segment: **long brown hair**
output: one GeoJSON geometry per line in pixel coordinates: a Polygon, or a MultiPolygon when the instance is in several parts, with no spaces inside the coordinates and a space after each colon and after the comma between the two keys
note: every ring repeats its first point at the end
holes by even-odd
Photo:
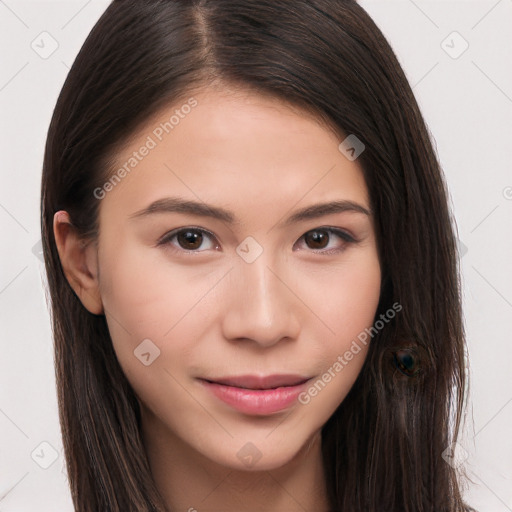
{"type": "Polygon", "coordinates": [[[376,219],[376,232],[384,279],[377,317],[398,301],[404,308],[372,341],[365,364],[353,388],[323,428],[322,442],[329,497],[333,510],[376,512],[451,512],[467,510],[462,502],[457,472],[441,455],[457,438],[465,401],[464,339],[455,230],[448,206],[446,187],[425,123],[406,77],[386,39],[367,13],[353,0],[114,0],[90,32],[70,71],[57,102],[47,137],[42,180],[42,238],[51,302],[60,419],[72,498],[77,512],[166,511],[152,478],[140,431],[140,416],[137,400],[117,361],[104,316],[88,313],[63,275],[52,227],[54,212],[65,209],[84,239],[98,235],[98,201],[92,191],[107,180],[109,160],[141,124],[161,108],[215,81],[269,95],[312,112],[345,134],[355,134],[366,146],[359,157],[376,219]]]}

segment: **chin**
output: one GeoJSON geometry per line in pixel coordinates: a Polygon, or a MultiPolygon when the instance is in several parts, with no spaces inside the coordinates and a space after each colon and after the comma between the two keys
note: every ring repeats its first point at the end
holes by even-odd
{"type": "Polygon", "coordinates": [[[310,443],[298,443],[296,437],[291,444],[284,444],[280,438],[276,436],[275,441],[267,438],[240,441],[234,440],[224,446],[224,451],[220,452],[216,449],[213,449],[206,454],[206,450],[202,450],[204,456],[225,467],[239,471],[249,471],[253,472],[275,470],[283,467],[290,463],[303,452],[310,443]]]}

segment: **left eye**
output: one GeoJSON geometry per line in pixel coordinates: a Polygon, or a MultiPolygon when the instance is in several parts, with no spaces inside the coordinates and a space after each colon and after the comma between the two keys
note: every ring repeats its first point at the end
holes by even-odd
{"type": "Polygon", "coordinates": [[[353,243],[357,241],[349,234],[341,230],[333,228],[316,228],[318,229],[311,230],[307,232],[301,237],[311,249],[320,249],[320,251],[315,251],[325,254],[330,254],[342,251],[348,243],[353,243]],[[333,235],[343,241],[340,248],[339,246],[328,250],[324,250],[328,245],[333,235]]]}
{"type": "MultiPolygon", "coordinates": [[[[169,244],[175,247],[174,238],[178,242],[179,248],[187,252],[200,252],[211,249],[217,250],[219,246],[213,234],[203,229],[202,228],[181,228],[170,232],[165,235],[158,241],[157,245],[165,245],[169,244]],[[202,245],[205,239],[214,240],[205,248],[198,250],[202,245]]],[[[346,244],[356,242],[354,238],[347,233],[341,230],[333,228],[319,228],[306,232],[298,241],[304,241],[309,248],[313,249],[317,252],[329,254],[342,251],[346,244]],[[344,242],[335,247],[329,249],[329,244],[333,235],[344,242]]]]}

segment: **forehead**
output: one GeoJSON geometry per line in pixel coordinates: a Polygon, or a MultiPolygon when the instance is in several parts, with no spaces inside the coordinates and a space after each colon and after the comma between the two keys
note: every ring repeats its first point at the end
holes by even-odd
{"type": "Polygon", "coordinates": [[[113,167],[114,173],[121,174],[102,202],[101,209],[105,212],[114,209],[126,216],[167,194],[227,206],[232,210],[240,209],[257,217],[258,213],[278,204],[291,208],[300,201],[303,207],[309,203],[337,199],[356,200],[369,209],[368,195],[361,167],[357,162],[349,160],[337,149],[342,139],[311,114],[284,103],[280,100],[247,92],[204,90],[162,109],[139,129],[126,146],[118,153],[113,167]]]}

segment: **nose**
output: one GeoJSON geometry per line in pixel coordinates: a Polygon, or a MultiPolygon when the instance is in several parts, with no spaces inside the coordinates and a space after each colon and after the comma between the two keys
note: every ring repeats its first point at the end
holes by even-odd
{"type": "Polygon", "coordinates": [[[267,259],[265,251],[253,263],[247,263],[241,259],[236,262],[236,266],[229,274],[225,289],[226,297],[222,323],[225,339],[232,341],[249,340],[262,347],[269,347],[284,339],[296,339],[300,331],[299,310],[301,303],[294,294],[290,273],[286,271],[285,264],[278,266],[267,259]]]}

